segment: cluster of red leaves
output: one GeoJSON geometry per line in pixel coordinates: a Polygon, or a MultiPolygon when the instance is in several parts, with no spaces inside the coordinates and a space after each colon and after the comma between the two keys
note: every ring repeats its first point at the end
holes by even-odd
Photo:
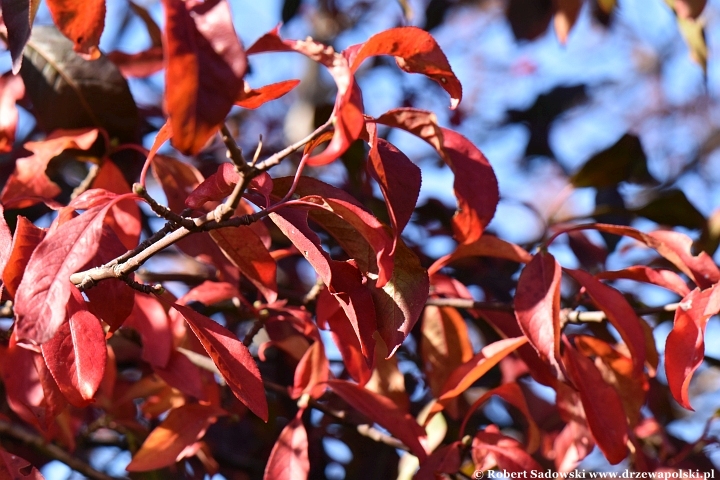
{"type": "MultiPolygon", "coordinates": [[[[487,159],[466,137],[439,126],[432,112],[400,107],[375,118],[365,115],[355,74],[364,60],[374,55],[393,55],[402,70],[430,77],[451,95],[451,109],[460,103],[462,88],[435,40],[425,31],[410,27],[390,29],[342,52],[311,40],[282,40],[276,28],[245,51],[234,32],[228,2],[164,0],[165,28],[148,51],[133,55],[112,55],[127,75],[142,76],[165,70],[167,124],[160,130],[145,167],[163,189],[171,211],[208,212],[231,193],[240,177],[229,163],[206,179],[191,165],[156,152],[168,138],[179,152],[196,155],[218,131],[232,106],[256,108],[291,91],[298,83],[295,79],[252,90],[244,80],[248,56],[271,52],[297,52],[327,68],[338,88],[329,134],[309,139],[307,165],[321,166],[337,160],[358,139],[368,144],[367,170],[385,198],[389,228],[346,191],[309,177],[272,178],[265,173],[253,179],[236,215],[270,208],[269,222],[196,233],[176,244],[181,251],[215,266],[218,281],[202,283],[177,300],[168,293],[155,297],[134,291],[121,279],[107,279],[82,294],[69,279],[72,273],[111,262],[139,244],[141,220],[136,198],[111,159],[112,148],[92,160],[100,166],[91,188],[64,205],[55,200],[60,189],[45,173],[50,162],[66,150],[89,150],[98,138],[98,130],[58,131],[42,140],[23,145],[32,155],[19,159],[0,196],[4,208],[23,209],[42,202],[58,212],[49,228],[41,228],[19,215],[13,232],[0,217],[0,260],[4,298],[14,301],[15,323],[9,344],[0,348],[2,379],[10,408],[21,420],[71,448],[82,424],[82,407],[99,405],[130,430],[142,431],[132,401],[143,398],[142,414],[154,420],[169,411],[134,455],[128,471],[156,470],[196,454],[212,470],[208,445],[201,440],[209,426],[232,411],[221,401],[220,386],[198,359],[207,359],[242,405],[266,422],[270,416],[260,369],[249,349],[233,332],[192,308],[193,302],[209,306],[243,296],[238,287],[245,278],[257,291],[259,300],[247,308],[262,320],[268,339],[259,347],[259,360],[272,345],[295,361],[295,374],[287,392],[301,407],[281,432],[269,456],[265,478],[305,478],[309,472],[308,435],[302,417],[309,401],[324,398],[327,390],[403,443],[420,462],[417,479],[460,471],[468,452],[476,469],[542,470],[539,459],[569,471],[596,445],[612,464],[629,456],[628,444],[638,446],[646,419],[640,411],[659,360],[649,325],[637,315],[621,293],[599,280],[625,278],[663,286],[683,296],[666,349],[666,374],[673,397],[689,409],[689,380],[704,358],[703,334],[708,318],[720,311],[719,270],[707,255],[692,256],[689,237],[673,232],[642,233],[632,228],[598,224],[583,227],[633,238],[658,252],[698,287],[692,291],[677,273],[640,266],[594,276],[582,270],[564,269],[615,328],[620,340],[564,333],[561,312],[561,265],[544,250],[532,256],[520,247],[485,234],[499,201],[497,180],[487,159]],[[426,269],[400,236],[415,210],[421,183],[420,169],[394,145],[378,136],[378,124],[404,130],[426,141],[455,174],[454,191],[458,206],[452,225],[459,247],[426,269]],[[455,308],[425,306],[429,295],[471,298],[465,286],[441,273],[442,268],[462,258],[491,256],[524,264],[515,293],[514,314],[480,310],[470,314],[484,318],[501,338],[474,352],[465,320],[455,308]],[[531,410],[531,399],[512,375],[468,407],[460,401],[466,391],[495,366],[519,361],[518,371],[555,390],[563,427],[542,432],[531,410]],[[322,284],[314,312],[278,299],[277,261],[289,251],[273,248],[269,227],[278,228],[313,268],[322,284]],[[391,387],[391,378],[402,376],[393,357],[420,319],[421,355],[433,401],[421,423],[409,413],[407,394],[391,387]],[[528,426],[523,444],[491,425],[474,433],[470,442],[462,440],[471,417],[493,395],[520,411],[528,426]],[[133,383],[116,376],[116,350],[108,341],[121,329],[134,328],[143,346],[140,356],[150,373],[133,383]],[[431,444],[425,426],[440,412],[463,420],[458,441],[442,446],[431,444]],[[329,330],[341,354],[347,378],[334,378],[319,329],[329,330]],[[343,248],[349,260],[332,259],[312,225],[321,229],[343,248]],[[313,150],[330,140],[319,154],[313,150]]],[[[74,43],[76,51],[95,58],[104,15],[104,0],[89,2],[48,1],[55,23],[74,43]]],[[[16,118],[15,101],[24,94],[17,77],[2,77],[3,148],[12,148],[16,118]]],[[[14,59],[30,28],[8,9],[4,18],[14,59]]],[[[1,469],[18,472],[26,463],[2,451],[1,469]]],[[[37,8],[32,1],[22,15],[37,8]]]]}

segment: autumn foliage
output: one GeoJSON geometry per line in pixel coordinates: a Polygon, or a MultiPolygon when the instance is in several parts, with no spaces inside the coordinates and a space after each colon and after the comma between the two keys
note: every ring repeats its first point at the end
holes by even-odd
{"type": "MultiPolygon", "coordinates": [[[[661,403],[673,400],[690,410],[692,377],[703,361],[705,324],[720,311],[720,271],[708,253],[694,251],[691,237],[673,230],[642,231],[626,225],[575,222],[553,225],[540,244],[519,246],[488,232],[501,196],[492,163],[466,136],[440,126],[434,112],[403,106],[374,117],[366,114],[357,75],[378,56],[392,57],[405,73],[423,75],[445,91],[449,108],[457,109],[464,92],[443,51],[429,33],[416,27],[392,27],[340,52],[314,39],[285,39],[276,27],[245,49],[234,30],[229,0],[163,0],[163,29],[137,4],[132,9],[146,23],[153,45],[141,53],[99,52],[105,16],[105,1],[47,1],[56,27],[32,27],[37,1],[2,2],[5,39],[14,67],[0,79],[0,148],[14,159],[0,194],[0,264],[4,321],[0,357],[3,400],[0,412],[0,478],[42,478],[37,467],[58,456],[33,447],[19,432],[55,445],[69,457],[85,458],[105,442],[131,452],[130,476],[159,469],[157,478],[196,478],[220,472],[227,478],[318,478],[327,462],[320,440],[328,436],[345,442],[354,458],[345,478],[434,478],[483,470],[569,472],[596,448],[608,462],[647,472],[683,468],[707,469],[707,458],[668,435],[661,403]],[[255,153],[239,150],[230,111],[256,109],[293,91],[299,79],[252,88],[244,79],[253,56],[296,53],[324,67],[337,87],[332,113],[303,139],[270,151],[261,141],[255,153]],[[385,138],[389,129],[400,129],[427,143],[454,176],[455,213],[421,211],[417,204],[423,177],[419,166],[385,138]],[[650,315],[613,285],[619,278],[666,288],[676,296],[674,325],[664,347],[664,379],[650,315]],[[603,268],[607,249],[591,242],[587,230],[625,239],[625,248],[644,252],[645,263],[611,271],[603,268]],[[125,78],[142,78],[160,72],[164,75],[163,112],[138,110],[125,78]],[[453,236],[455,245],[450,254],[434,259],[402,234],[409,224],[429,235],[453,236]],[[360,189],[323,175],[360,147],[362,168],[346,166],[360,189]],[[16,143],[17,103],[33,115],[37,124],[33,137],[16,143]],[[582,268],[568,268],[551,253],[555,242],[569,239],[582,268]],[[472,298],[468,271],[510,286],[484,289],[484,302],[472,298]],[[510,419],[499,425],[485,413],[491,403],[510,419]],[[154,137],[150,150],[143,148],[140,133],[154,137]],[[76,171],[74,185],[62,171],[76,171]],[[379,461],[378,471],[359,465],[379,461]]],[[[555,26],[563,42],[577,15],[565,5],[556,12],[555,26]]],[[[84,475],[106,478],[91,467],[84,475]]]]}

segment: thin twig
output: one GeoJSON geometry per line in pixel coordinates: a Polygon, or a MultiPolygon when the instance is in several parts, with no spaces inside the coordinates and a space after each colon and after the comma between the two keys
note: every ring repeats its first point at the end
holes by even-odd
{"type": "Polygon", "coordinates": [[[242,172],[247,172],[249,167],[243,156],[242,151],[234,140],[231,133],[228,128],[224,123],[221,129],[221,135],[222,139],[225,144],[228,151],[228,156],[234,164],[237,169],[242,172]]]}
{"type": "Polygon", "coordinates": [[[256,165],[262,150],[263,144],[263,138],[262,134],[260,134],[258,144],[250,165],[253,167],[257,166],[256,165]]]}
{"type": "Polygon", "coordinates": [[[9,437],[21,442],[31,447],[40,453],[48,457],[59,461],[65,464],[72,469],[93,480],[115,480],[120,477],[112,477],[95,469],[88,464],[78,458],[73,456],[55,444],[49,443],[42,437],[29,431],[22,427],[11,423],[4,420],[0,420],[0,437],[9,437]]]}
{"type": "Polygon", "coordinates": [[[135,183],[133,186],[133,192],[144,200],[158,216],[167,220],[175,224],[180,225],[192,230],[195,226],[191,218],[184,217],[171,211],[170,209],[160,204],[153,198],[149,194],[146,188],[139,183],[135,183]]]}
{"type": "MultiPolygon", "coordinates": [[[[497,311],[501,311],[510,313],[514,312],[514,308],[511,304],[475,301],[471,299],[459,298],[430,298],[426,301],[426,305],[441,306],[448,306],[463,309],[473,309],[497,311]]],[[[570,309],[563,309],[561,312],[561,323],[574,323],[601,322],[607,319],[607,315],[602,311],[582,311],[570,309]]],[[[641,308],[635,309],[636,314],[641,316],[661,313],[674,312],[679,307],[679,303],[673,303],[661,306],[641,308]]]]}

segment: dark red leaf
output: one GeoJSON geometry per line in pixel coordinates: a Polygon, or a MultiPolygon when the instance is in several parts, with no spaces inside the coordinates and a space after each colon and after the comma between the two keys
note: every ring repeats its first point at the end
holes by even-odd
{"type": "Polygon", "coordinates": [[[362,354],[363,348],[350,320],[340,305],[332,296],[327,289],[323,289],[317,299],[316,312],[318,325],[322,328],[329,328],[335,344],[340,352],[348,374],[361,386],[366,384],[370,378],[372,371],[368,363],[368,359],[362,354]]]}
{"type": "Polygon", "coordinates": [[[674,272],[666,269],[656,269],[645,266],[639,265],[630,267],[616,271],[606,271],[598,273],[596,277],[602,279],[608,279],[612,280],[619,279],[628,279],[657,285],[672,291],[683,297],[691,292],[684,280],[674,272]]]}
{"type": "Polygon", "coordinates": [[[676,401],[686,408],[692,410],[689,397],[689,386],[694,373],[703,361],[705,347],[704,338],[705,328],[710,317],[720,312],[720,291],[716,286],[705,290],[695,289],[683,299],[675,313],[674,325],[666,341],[665,354],[665,367],[669,389],[676,401]]]}
{"type": "Polygon", "coordinates": [[[17,159],[15,170],[6,183],[0,195],[0,200],[6,208],[25,208],[40,202],[44,199],[51,199],[60,193],[60,188],[46,176],[45,171],[50,160],[67,149],[88,150],[97,139],[98,129],[84,130],[58,130],[42,141],[27,142],[23,147],[32,152],[33,156],[17,159]]]}
{"type": "Polygon", "coordinates": [[[499,199],[499,192],[497,180],[493,170],[486,158],[468,139],[456,132],[438,127],[435,115],[430,112],[414,109],[401,108],[387,112],[375,121],[394,127],[403,129],[420,137],[436,148],[443,159],[451,168],[455,176],[454,191],[458,204],[458,209],[453,220],[454,233],[460,243],[469,244],[479,239],[494,215],[499,199]]]}
{"type": "Polygon", "coordinates": [[[106,361],[107,350],[104,332],[99,320],[87,310],[79,293],[71,297],[67,307],[69,320],[61,325],[54,337],[42,345],[42,354],[49,369],[63,394],[70,403],[78,407],[83,407],[91,402],[103,378],[106,361]]]}
{"type": "Polygon", "coordinates": [[[172,145],[184,154],[195,154],[203,148],[211,136],[215,134],[243,89],[243,80],[247,67],[246,55],[234,30],[229,4],[224,0],[216,0],[185,2],[181,0],[163,0],[165,11],[164,48],[166,67],[166,82],[165,105],[172,130],[172,145]]]}
{"type": "Polygon", "coordinates": [[[615,327],[630,351],[633,361],[635,374],[641,378],[646,358],[645,349],[645,337],[641,325],[641,320],[621,293],[613,288],[604,284],[588,273],[581,270],[565,269],[566,272],[585,288],[586,292],[597,306],[605,312],[611,324],[615,327]]]}
{"type": "MultiPolygon", "coordinates": [[[[0,265],[2,272],[2,279],[5,290],[13,299],[14,297],[30,258],[37,245],[42,241],[46,234],[45,229],[37,227],[26,218],[18,215],[15,233],[12,239],[12,249],[8,258],[3,255],[7,260],[4,265],[0,265]]],[[[0,227],[0,248],[4,249],[5,238],[6,238],[4,229],[0,227]]],[[[3,226],[7,229],[7,225],[3,226]]],[[[0,205],[0,212],[2,208],[0,205]]]]}
{"type": "Polygon", "coordinates": [[[368,130],[370,134],[370,147],[368,169],[373,178],[377,181],[387,204],[387,208],[394,234],[393,254],[397,240],[410,219],[416,205],[422,181],[420,169],[406,156],[393,145],[383,139],[377,139],[376,130],[374,124],[368,124],[368,130]]]}
{"type": "Polygon", "coordinates": [[[515,407],[522,412],[528,424],[527,438],[526,443],[526,451],[532,453],[540,446],[541,438],[541,433],[530,411],[521,387],[516,383],[506,383],[487,392],[477,399],[468,410],[463,421],[460,432],[464,433],[467,423],[474,412],[493,395],[496,395],[515,407]]]}
{"type": "Polygon", "coordinates": [[[163,306],[155,297],[136,293],[133,308],[123,326],[133,328],[139,333],[143,346],[142,359],[156,367],[164,367],[168,364],[173,346],[173,339],[169,319],[163,306]]]}
{"type": "Polygon", "coordinates": [[[137,53],[131,54],[119,51],[114,51],[107,54],[108,59],[112,61],[117,66],[121,73],[126,78],[146,78],[162,70],[164,63],[164,56],[162,46],[153,46],[146,50],[137,53]]]}
{"type": "Polygon", "coordinates": [[[484,235],[472,243],[459,245],[453,252],[440,258],[432,264],[428,271],[431,276],[447,265],[458,260],[469,257],[478,257],[487,256],[506,259],[520,263],[529,263],[533,257],[523,248],[494,236],[490,235],[484,235]]]}
{"type": "Polygon", "coordinates": [[[434,39],[428,32],[416,27],[400,27],[386,30],[373,36],[362,45],[350,47],[347,52],[353,73],[355,72],[361,63],[370,56],[383,55],[395,55],[398,66],[403,70],[410,73],[421,73],[431,78],[440,84],[451,95],[451,108],[456,108],[462,97],[462,87],[452,70],[446,57],[434,39]]]}
{"type": "Polygon", "coordinates": [[[387,430],[395,437],[403,442],[415,456],[419,458],[421,463],[428,457],[423,444],[426,440],[426,432],[411,415],[400,410],[397,405],[386,397],[377,394],[355,384],[342,380],[331,380],[327,382],[331,389],[351,406],[387,430]]]}
{"type": "Polygon", "coordinates": [[[246,82],[245,87],[240,96],[234,105],[249,109],[255,109],[270,101],[280,98],[295,88],[300,82],[300,80],[286,80],[261,87],[257,89],[251,89],[246,82]]]}
{"type": "Polygon", "coordinates": [[[182,305],[172,304],[173,308],[184,317],[187,323],[198,338],[206,351],[217,367],[235,396],[264,421],[268,420],[268,410],[263,383],[255,361],[247,348],[228,330],[212,320],[182,305]]]}
{"type": "Polygon", "coordinates": [[[2,19],[7,29],[7,45],[11,55],[12,61],[12,73],[17,74],[20,70],[22,62],[24,48],[30,36],[37,10],[40,4],[40,0],[2,0],[0,3],[0,10],[2,13],[2,19]]]}
{"type": "Polygon", "coordinates": [[[321,340],[317,339],[307,350],[296,367],[294,377],[293,387],[290,392],[291,398],[295,399],[300,398],[303,394],[307,394],[311,397],[316,399],[322,396],[325,390],[325,383],[329,379],[330,373],[328,360],[325,354],[325,348],[321,340]]]}
{"type": "Polygon", "coordinates": [[[153,175],[162,188],[167,198],[167,205],[170,210],[178,213],[186,208],[185,201],[188,196],[203,180],[202,174],[193,166],[174,158],[162,155],[155,155],[152,162],[152,171],[153,175]]]}
{"type": "Polygon", "coordinates": [[[472,456],[476,466],[485,464],[487,455],[492,456],[498,468],[509,473],[530,472],[542,472],[542,466],[535,461],[524,449],[518,441],[513,438],[488,430],[477,432],[473,439],[472,450],[472,456]]]}
{"type": "Polygon", "coordinates": [[[74,287],[69,279],[70,275],[78,271],[96,255],[103,232],[103,220],[113,202],[101,206],[95,207],[61,225],[46,236],[39,244],[31,256],[25,273],[16,293],[15,313],[17,321],[15,335],[41,344],[53,337],[66,317],[65,308],[74,287]]]}
{"type": "Polygon", "coordinates": [[[540,252],[534,256],[521,273],[519,278],[514,302],[516,318],[522,330],[543,361],[550,363],[553,367],[557,368],[560,355],[560,292],[561,268],[552,255],[548,253],[540,252]]]}
{"type": "MultiPolygon", "coordinates": [[[[13,149],[16,131],[19,115],[16,104],[17,100],[21,99],[25,94],[25,87],[22,78],[8,72],[0,77],[0,152],[9,152],[13,149]]],[[[6,0],[1,3],[7,3],[6,0]]]]}
{"type": "Polygon", "coordinates": [[[209,234],[225,255],[258,289],[266,299],[269,304],[277,299],[276,263],[255,231],[247,226],[240,226],[213,230],[209,234]]]}
{"type": "Polygon", "coordinates": [[[310,468],[308,454],[308,440],[307,433],[301,418],[303,410],[300,410],[294,419],[284,427],[273,447],[264,472],[264,480],[289,479],[303,480],[307,478],[310,468]]]}
{"type": "Polygon", "coordinates": [[[622,461],[627,455],[628,425],[620,398],[614,388],[606,383],[601,374],[593,362],[581,354],[573,347],[568,342],[564,350],[563,361],[570,379],[578,390],[589,428],[598,446],[609,462],[614,465],[622,461]]]}
{"type": "MultiPolygon", "coordinates": [[[[4,271],[5,268],[9,261],[14,249],[13,245],[14,241],[13,235],[10,230],[4,215],[4,207],[0,202],[0,271],[4,271]]],[[[18,224],[20,221],[19,219],[25,217],[18,217],[18,224]]],[[[24,222],[28,222],[26,218],[24,222]]]]}
{"type": "Polygon", "coordinates": [[[185,450],[203,437],[208,427],[216,421],[217,417],[227,413],[216,405],[186,404],[176,408],[172,409],[163,422],[151,432],[126,468],[130,472],[149,471],[169,466],[185,457],[185,450]]]}
{"type": "Polygon", "coordinates": [[[0,448],[0,478],[11,480],[44,480],[44,478],[38,469],[33,466],[26,460],[16,455],[7,452],[3,449],[0,448]]]}
{"type": "Polygon", "coordinates": [[[248,55],[258,53],[271,52],[296,51],[325,66],[335,81],[338,91],[332,118],[334,118],[334,132],[330,143],[324,151],[310,158],[307,163],[312,166],[324,165],[332,162],[344,153],[349,147],[351,143],[358,139],[364,126],[362,94],[355,81],[346,58],[332,49],[311,39],[303,40],[282,40],[279,35],[278,27],[262,37],[247,50],[248,55]]]}
{"type": "Polygon", "coordinates": [[[106,11],[105,0],[48,0],[47,4],[55,24],[66,37],[73,41],[73,50],[92,59],[97,59],[101,55],[98,47],[99,41],[104,28],[106,11]]]}

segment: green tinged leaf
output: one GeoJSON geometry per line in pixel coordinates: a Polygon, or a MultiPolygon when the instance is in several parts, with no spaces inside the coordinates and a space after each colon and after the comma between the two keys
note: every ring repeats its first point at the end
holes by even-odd
{"type": "Polygon", "coordinates": [[[572,184],[577,188],[590,187],[597,188],[611,186],[624,181],[635,183],[657,183],[647,169],[647,158],[638,137],[631,134],[626,134],[613,145],[607,149],[598,153],[589,159],[585,164],[571,179],[572,184]]]}
{"type": "Polygon", "coordinates": [[[49,132],[59,128],[70,129],[89,127],[102,127],[112,136],[123,142],[132,142],[135,138],[138,125],[137,107],[125,79],[114,64],[104,56],[92,61],[85,60],[73,51],[73,44],[56,29],[49,26],[35,26],[24,52],[24,59],[20,73],[26,86],[26,93],[33,105],[32,110],[42,128],[49,132]]]}
{"type": "Polygon", "coordinates": [[[640,208],[632,210],[637,214],[662,225],[675,226],[680,226],[692,229],[702,229],[706,223],[706,219],[688,199],[684,193],[680,190],[673,189],[668,191],[663,192],[650,202],[640,208]]]}

